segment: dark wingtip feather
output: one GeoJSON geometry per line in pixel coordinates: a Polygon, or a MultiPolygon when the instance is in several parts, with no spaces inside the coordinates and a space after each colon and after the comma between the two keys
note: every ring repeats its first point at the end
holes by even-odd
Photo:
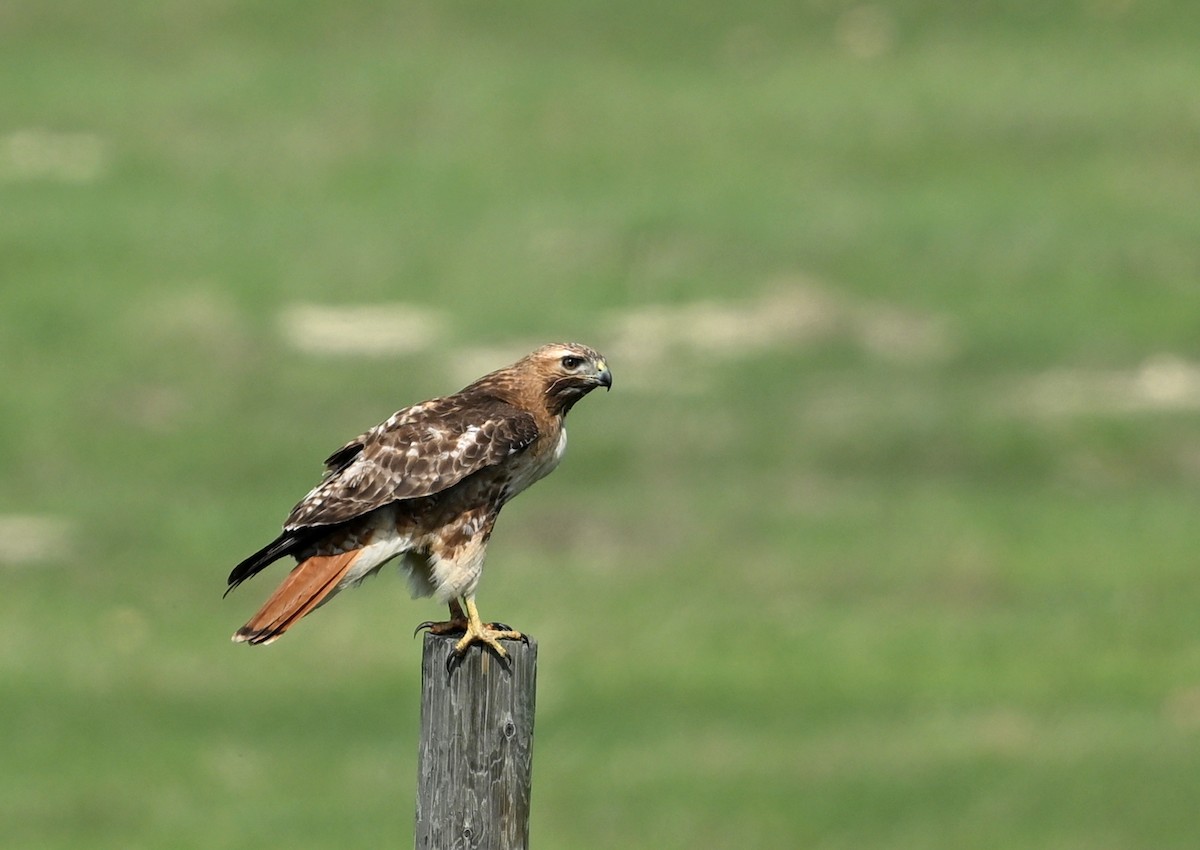
{"type": "Polygon", "coordinates": [[[286,531],[276,539],[242,561],[234,567],[228,577],[228,587],[223,595],[226,595],[243,582],[255,575],[267,566],[280,558],[292,553],[303,541],[303,536],[294,532],[286,531]]]}

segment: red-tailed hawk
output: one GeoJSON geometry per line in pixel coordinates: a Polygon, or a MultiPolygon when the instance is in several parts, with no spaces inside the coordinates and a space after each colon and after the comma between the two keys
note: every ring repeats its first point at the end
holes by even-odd
{"type": "Polygon", "coordinates": [[[291,512],[279,537],[237,565],[229,575],[229,591],[281,557],[293,556],[298,563],[262,607],[233,637],[233,641],[264,645],[275,640],[302,617],[398,556],[415,596],[431,596],[450,605],[448,622],[420,624],[436,633],[465,632],[455,647],[458,657],[473,643],[482,643],[505,656],[498,639],[520,639],[520,633],[500,624],[482,623],[474,599],[492,529],[503,504],[557,467],[566,446],[565,417],[573,405],[596,387],[611,388],[612,376],[601,354],[580,344],[551,344],[542,347],[508,367],[486,375],[455,394],[406,407],[332,454],[326,461],[326,476],[291,512]]]}

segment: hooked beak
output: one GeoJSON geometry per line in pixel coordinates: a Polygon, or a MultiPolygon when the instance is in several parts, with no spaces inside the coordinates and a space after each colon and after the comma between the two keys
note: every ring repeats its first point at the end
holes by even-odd
{"type": "Polygon", "coordinates": [[[596,363],[597,372],[596,377],[596,381],[598,385],[605,387],[606,391],[611,390],[612,382],[612,374],[604,360],[601,360],[596,363]]]}

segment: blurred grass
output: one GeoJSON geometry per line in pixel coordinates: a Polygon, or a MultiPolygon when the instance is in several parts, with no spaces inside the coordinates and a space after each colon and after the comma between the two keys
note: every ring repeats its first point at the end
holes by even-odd
{"type": "Polygon", "coordinates": [[[271,581],[219,599],[228,566],[262,542],[315,478],[322,454],[402,405],[462,384],[453,364],[463,350],[576,337],[611,353],[617,390],[579,407],[564,467],[509,508],[495,538],[480,605],[540,637],[542,653],[532,839],[541,847],[1190,848],[1200,773],[1200,642],[1196,638],[1195,529],[1200,452],[1195,408],[1042,410],[1031,390],[1044,375],[1134,374],[1157,357],[1196,358],[1200,309],[1197,10],[1172,2],[793,4],[762,1],[736,6],[653,3],[22,3],[0,6],[0,357],[0,514],[46,514],[71,521],[70,557],[0,567],[0,715],[0,845],[27,847],[375,846],[408,840],[414,782],[418,648],[411,625],[437,612],[388,575],[331,606],[268,652],[237,651],[226,640],[271,581]],[[622,321],[645,307],[713,300],[731,309],[791,290],[822,292],[837,314],[821,335],[754,336],[720,357],[684,333],[659,360],[638,359],[622,321]],[[290,350],[278,319],[289,305],[399,302],[445,310],[452,327],[437,349],[398,358],[319,358],[290,350]],[[870,330],[880,316],[945,334],[913,351],[870,330]]]}

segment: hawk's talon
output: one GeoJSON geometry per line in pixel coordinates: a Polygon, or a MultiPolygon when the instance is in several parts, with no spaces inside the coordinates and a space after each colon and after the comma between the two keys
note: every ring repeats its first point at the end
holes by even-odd
{"type": "Polygon", "coordinates": [[[441,635],[465,632],[468,630],[468,622],[464,619],[453,619],[448,621],[425,621],[419,624],[415,629],[413,635],[415,637],[423,630],[428,630],[429,633],[435,635],[441,635]]]}

